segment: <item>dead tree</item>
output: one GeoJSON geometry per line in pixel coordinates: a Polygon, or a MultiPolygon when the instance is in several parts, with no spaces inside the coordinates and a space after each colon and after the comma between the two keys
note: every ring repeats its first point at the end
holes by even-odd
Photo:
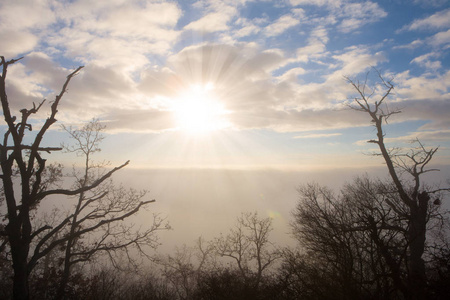
{"type": "MultiPolygon", "coordinates": [[[[419,146],[404,153],[399,149],[389,149],[386,145],[384,137],[383,125],[392,115],[400,113],[400,110],[390,110],[386,102],[394,88],[392,81],[384,79],[377,70],[379,84],[373,88],[368,87],[368,75],[363,83],[346,78],[356,91],[357,95],[350,106],[353,109],[367,114],[376,129],[376,138],[367,142],[377,145],[388,169],[389,174],[394,184],[400,199],[407,208],[408,231],[407,237],[409,256],[409,273],[408,286],[412,299],[426,299],[426,280],[425,265],[422,256],[424,252],[426,239],[428,210],[431,191],[427,190],[421,181],[421,176],[426,173],[435,170],[426,168],[439,148],[427,149],[417,140],[419,146]],[[403,178],[401,174],[408,174],[411,178],[403,178]],[[408,184],[408,180],[412,181],[412,187],[408,184]],[[371,99],[378,96],[378,100],[371,99]]],[[[396,210],[396,203],[391,203],[392,209],[396,210]]]]}
{"type": "MultiPolygon", "coordinates": [[[[32,226],[32,217],[36,207],[45,199],[51,196],[80,196],[96,189],[116,172],[127,165],[128,161],[121,165],[111,169],[93,180],[90,180],[72,188],[58,188],[51,184],[57,174],[52,174],[52,167],[46,164],[46,160],[41,154],[62,150],[62,147],[43,147],[41,143],[48,130],[55,124],[59,106],[71,80],[78,74],[83,67],[79,67],[68,75],[59,93],[51,103],[49,115],[34,135],[29,119],[44,107],[45,99],[37,104],[33,103],[32,108],[25,108],[20,111],[20,116],[15,116],[10,107],[10,101],[7,96],[6,87],[7,68],[22,58],[7,61],[1,56],[0,96],[6,128],[0,147],[1,179],[3,184],[2,197],[6,204],[7,212],[5,216],[6,226],[0,226],[2,230],[1,235],[6,236],[8,250],[11,254],[13,273],[13,299],[29,299],[29,275],[39,260],[59,246],[74,242],[80,236],[90,230],[105,226],[111,222],[123,220],[127,215],[118,215],[110,219],[98,219],[98,224],[85,228],[76,228],[76,230],[55,240],[55,234],[66,228],[74,221],[79,222],[80,215],[77,216],[77,211],[73,212],[66,217],[56,226],[43,225],[37,228],[32,226]]],[[[135,209],[128,212],[132,214],[151,201],[138,201],[135,209]]]]}

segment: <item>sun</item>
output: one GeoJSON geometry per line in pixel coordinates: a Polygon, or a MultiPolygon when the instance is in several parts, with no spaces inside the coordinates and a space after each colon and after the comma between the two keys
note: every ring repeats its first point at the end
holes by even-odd
{"type": "Polygon", "coordinates": [[[228,113],[223,104],[219,101],[214,93],[214,87],[211,83],[204,85],[194,85],[184,91],[174,100],[172,109],[174,114],[176,124],[178,129],[190,134],[198,135],[213,132],[228,127],[229,125],[225,118],[228,113]]]}

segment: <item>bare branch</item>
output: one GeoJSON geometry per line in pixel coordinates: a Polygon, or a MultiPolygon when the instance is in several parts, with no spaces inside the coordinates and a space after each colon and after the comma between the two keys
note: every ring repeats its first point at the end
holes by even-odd
{"type": "MultiPolygon", "coordinates": [[[[63,149],[60,147],[40,147],[36,150],[40,151],[44,151],[48,153],[49,153],[52,151],[60,151],[63,149]]],[[[20,148],[22,150],[31,150],[32,148],[32,146],[26,145],[20,145],[19,149],[20,148]]],[[[11,146],[8,146],[3,148],[8,151],[13,150],[15,150],[15,147],[11,146]]]]}
{"type": "Polygon", "coordinates": [[[58,111],[58,106],[63,96],[66,92],[69,84],[72,78],[79,73],[79,72],[84,66],[80,66],[74,71],[68,75],[59,94],[56,97],[51,107],[51,114],[46,120],[44,124],[41,128],[37,134],[31,147],[32,147],[29,160],[28,167],[28,172],[30,172],[33,167],[35,157],[41,142],[45,134],[52,124],[56,121],[55,117],[58,111]]]}
{"type": "Polygon", "coordinates": [[[80,189],[72,190],[60,189],[45,191],[38,193],[36,196],[37,199],[42,199],[50,195],[68,195],[68,196],[80,194],[80,193],[91,190],[98,186],[108,178],[110,177],[117,171],[128,165],[130,161],[128,161],[123,164],[119,166],[114,168],[110,171],[94,182],[93,184],[79,188],[80,189]]]}

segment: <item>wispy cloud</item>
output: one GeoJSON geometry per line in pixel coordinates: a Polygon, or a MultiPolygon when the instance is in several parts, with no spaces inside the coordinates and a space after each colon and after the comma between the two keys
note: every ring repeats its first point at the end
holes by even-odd
{"type": "Polygon", "coordinates": [[[414,49],[420,47],[424,45],[424,41],[419,39],[413,41],[408,44],[395,46],[392,48],[396,50],[409,49],[414,49]]]}
{"type": "Polygon", "coordinates": [[[424,143],[428,143],[437,144],[440,142],[447,142],[450,138],[450,130],[446,130],[426,131],[419,131],[411,132],[410,134],[398,137],[392,138],[389,137],[385,139],[386,143],[401,143],[410,144],[415,142],[419,140],[424,143]]]}
{"type": "Polygon", "coordinates": [[[438,29],[446,29],[450,27],[450,9],[440,11],[428,17],[420,19],[415,20],[410,24],[403,27],[400,31],[404,30],[408,30],[410,31],[415,30],[438,29]]]}
{"type": "Polygon", "coordinates": [[[282,33],[288,29],[297,25],[300,24],[301,20],[302,19],[304,15],[304,11],[301,9],[296,9],[292,12],[294,13],[284,15],[270,24],[270,25],[266,26],[264,31],[267,36],[274,36],[278,35],[282,33]]]}
{"type": "Polygon", "coordinates": [[[386,17],[387,13],[376,3],[369,1],[357,3],[343,3],[342,7],[337,11],[340,18],[342,18],[342,22],[337,26],[341,31],[347,33],[357,29],[363,25],[379,21],[381,19],[386,17]]]}
{"type": "Polygon", "coordinates": [[[230,28],[227,25],[231,18],[229,15],[216,12],[207,15],[198,20],[194,21],[190,23],[183,28],[186,30],[193,30],[210,32],[219,31],[224,31],[230,28]]]}
{"type": "Polygon", "coordinates": [[[327,19],[330,24],[336,25],[341,32],[348,33],[357,30],[362,26],[381,20],[387,16],[387,12],[377,3],[369,1],[359,2],[356,3],[352,1],[342,0],[317,0],[313,1],[305,0],[290,0],[290,4],[296,7],[303,6],[315,6],[326,7],[330,12],[330,18],[327,19]]]}
{"type": "Polygon", "coordinates": [[[339,133],[326,133],[322,134],[308,134],[296,136],[293,138],[298,139],[307,139],[324,138],[333,137],[337,136],[341,136],[343,134],[339,133]]]}
{"type": "Polygon", "coordinates": [[[449,30],[440,32],[434,35],[428,39],[431,45],[435,46],[436,47],[443,46],[446,48],[448,48],[450,44],[450,28],[449,30]]]}
{"type": "Polygon", "coordinates": [[[331,6],[337,6],[341,4],[342,2],[342,0],[289,0],[290,4],[294,6],[303,5],[309,5],[322,6],[326,5],[331,6]]]}
{"type": "Polygon", "coordinates": [[[441,68],[442,66],[441,62],[434,59],[435,57],[440,56],[436,53],[429,53],[422,55],[415,58],[410,63],[414,63],[431,70],[436,70],[441,68]]]}
{"type": "Polygon", "coordinates": [[[297,49],[297,59],[302,62],[307,62],[322,55],[326,49],[326,45],[329,40],[328,36],[327,31],[324,27],[320,25],[312,31],[310,36],[308,40],[308,45],[297,49]]]}

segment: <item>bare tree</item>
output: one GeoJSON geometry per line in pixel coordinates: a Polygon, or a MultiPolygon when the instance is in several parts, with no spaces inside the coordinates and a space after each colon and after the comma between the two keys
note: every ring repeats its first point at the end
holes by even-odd
{"type": "Polygon", "coordinates": [[[178,299],[192,299],[199,279],[202,273],[209,272],[216,266],[215,258],[213,256],[213,248],[211,244],[207,242],[201,237],[199,237],[194,247],[189,247],[185,245],[176,248],[173,255],[160,256],[156,262],[162,267],[162,275],[176,292],[178,299]]]}
{"type": "Polygon", "coordinates": [[[241,275],[244,281],[255,289],[259,287],[265,271],[272,265],[274,261],[280,258],[280,252],[276,248],[269,240],[269,235],[272,230],[272,218],[259,218],[257,212],[252,213],[243,213],[237,220],[236,226],[230,230],[229,234],[220,236],[213,241],[218,255],[222,257],[228,257],[234,260],[241,275]]]}
{"type": "MultiPolygon", "coordinates": [[[[368,75],[363,83],[346,78],[356,91],[357,95],[350,107],[353,109],[367,114],[376,129],[376,138],[367,142],[377,145],[388,169],[389,174],[393,182],[400,201],[407,209],[405,216],[408,222],[408,231],[406,237],[409,256],[409,278],[408,287],[411,292],[413,299],[426,299],[426,285],[427,281],[423,257],[426,241],[428,209],[431,196],[436,191],[428,190],[421,181],[421,176],[426,173],[435,170],[427,168],[438,148],[427,149],[421,142],[417,140],[418,147],[409,150],[404,152],[400,149],[389,149],[386,145],[383,125],[392,115],[400,113],[400,110],[390,110],[386,102],[393,91],[394,86],[391,80],[385,80],[377,70],[379,84],[370,89],[368,83],[368,75]],[[373,100],[373,96],[379,99],[373,100]]],[[[389,203],[393,210],[397,209],[397,203],[389,203]]],[[[397,211],[400,215],[405,212],[397,211]]]]}
{"type": "Polygon", "coordinates": [[[378,299],[384,299],[397,298],[397,294],[402,294],[406,299],[409,294],[406,284],[406,245],[407,223],[404,217],[400,217],[386,202],[395,202],[397,194],[392,192],[392,187],[380,181],[371,180],[366,177],[356,179],[342,188],[340,193],[335,193],[325,187],[314,184],[309,184],[299,188],[300,199],[293,213],[294,219],[291,224],[294,236],[299,240],[304,253],[300,255],[288,254],[285,264],[301,282],[303,288],[309,290],[311,294],[323,293],[318,297],[323,299],[336,297],[346,299],[359,299],[363,298],[378,299]],[[333,282],[333,286],[325,288],[316,284],[322,281],[333,282]],[[302,276],[296,275],[296,267],[307,273],[302,276]],[[333,290],[333,295],[326,294],[326,290],[333,290]],[[299,262],[294,261],[299,258],[299,262]]]}
{"type": "MultiPolygon", "coordinates": [[[[128,161],[117,167],[108,170],[96,177],[81,177],[77,185],[72,188],[61,188],[54,185],[60,170],[57,166],[47,165],[42,153],[62,150],[62,147],[45,147],[41,146],[43,138],[56,121],[59,106],[71,80],[79,73],[82,67],[78,68],[68,75],[59,93],[51,103],[49,115],[37,132],[33,133],[29,118],[45,107],[45,99],[37,104],[33,103],[32,108],[20,110],[20,116],[16,117],[10,108],[10,103],[6,91],[6,80],[8,67],[22,58],[7,61],[1,56],[2,73],[0,79],[0,96],[6,128],[3,140],[0,145],[0,160],[2,172],[0,176],[3,184],[2,196],[7,208],[6,218],[6,225],[2,229],[1,235],[6,236],[8,249],[11,254],[13,273],[13,299],[29,299],[29,275],[39,261],[53,250],[63,245],[68,251],[68,267],[75,262],[88,259],[95,251],[102,250],[109,246],[113,252],[115,244],[110,241],[106,244],[107,238],[126,235],[126,230],[121,233],[111,226],[115,221],[120,221],[136,212],[154,200],[140,201],[143,195],[138,193],[127,194],[123,190],[114,196],[100,187],[117,171],[128,165],[128,161]],[[33,227],[32,220],[36,208],[42,201],[50,197],[78,196],[79,201],[76,209],[54,226],[43,224],[39,227],[33,227]],[[104,235],[100,235],[100,239],[94,248],[74,247],[79,239],[86,233],[98,231],[101,227],[106,230],[104,235]],[[119,199],[124,196],[128,197],[133,208],[129,207],[121,211],[113,205],[111,209],[112,214],[108,215],[107,211],[108,207],[107,202],[115,203],[113,199],[119,199]],[[91,210],[94,201],[99,201],[105,203],[96,209],[91,210]],[[64,232],[64,228],[70,228],[69,232],[54,239],[57,233],[64,232]],[[79,225],[85,222],[86,228],[79,225]]],[[[88,147],[95,147],[91,143],[88,147]]]]}
{"type": "MultiPolygon", "coordinates": [[[[113,265],[117,266],[116,259],[117,255],[124,254],[128,261],[129,265],[136,265],[135,260],[138,254],[146,255],[146,248],[157,248],[158,242],[155,231],[168,228],[168,224],[163,224],[164,220],[157,215],[153,214],[153,221],[143,229],[134,228],[133,224],[125,223],[124,220],[135,215],[138,211],[155,201],[151,200],[142,201],[147,191],[126,190],[124,187],[115,185],[111,179],[90,190],[82,192],[78,195],[74,208],[70,210],[71,219],[68,225],[63,228],[57,236],[62,237],[54,239],[51,243],[64,245],[65,249],[63,257],[64,261],[60,285],[56,299],[61,299],[64,295],[64,290],[69,279],[71,267],[76,264],[92,260],[97,255],[103,253],[109,257],[113,265]],[[135,254],[130,254],[131,249],[135,250],[135,254]]],[[[103,139],[102,131],[105,127],[100,124],[98,120],[94,119],[80,129],[64,128],[70,135],[75,144],[63,146],[66,150],[84,158],[84,167],[82,172],[77,172],[75,168],[72,175],[75,179],[75,188],[81,189],[102,177],[107,163],[95,163],[92,159],[92,155],[100,150],[100,143],[103,139]]],[[[35,247],[35,253],[39,253],[39,247],[35,247]]]]}
{"type": "Polygon", "coordinates": [[[162,275],[175,290],[179,299],[209,299],[214,296],[224,296],[215,293],[225,293],[229,296],[255,297],[258,293],[260,285],[275,261],[281,257],[281,253],[269,240],[269,235],[272,230],[272,218],[261,218],[255,213],[243,213],[237,218],[237,222],[227,235],[222,235],[208,242],[199,237],[194,247],[183,246],[176,249],[173,255],[160,256],[157,263],[162,266],[162,275]],[[231,265],[227,259],[231,258],[231,265]]]}

